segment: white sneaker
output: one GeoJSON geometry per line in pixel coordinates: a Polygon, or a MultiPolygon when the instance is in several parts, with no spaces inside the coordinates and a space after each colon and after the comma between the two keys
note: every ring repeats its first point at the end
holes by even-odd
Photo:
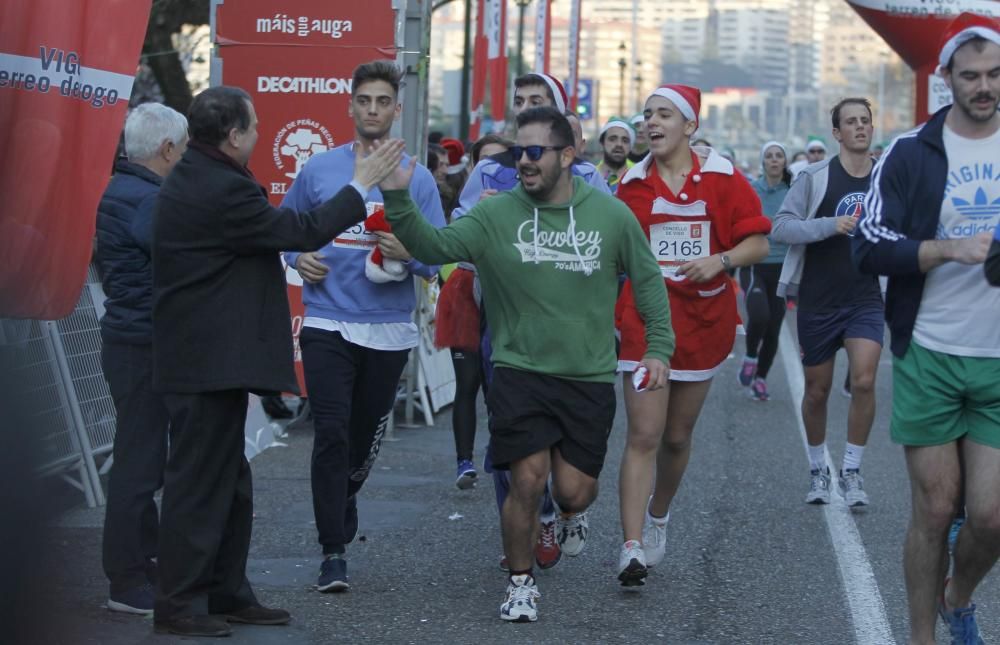
{"type": "Polygon", "coordinates": [[[505,621],[520,622],[536,622],[538,617],[536,601],[540,596],[534,578],[526,573],[510,577],[506,593],[506,597],[500,608],[500,618],[505,621]]]}
{"type": "Polygon", "coordinates": [[[821,470],[817,469],[810,471],[811,483],[805,501],[810,504],[829,504],[831,500],[830,486],[831,480],[830,469],[826,467],[821,470]]]}
{"type": "Polygon", "coordinates": [[[644,580],[648,574],[645,555],[641,543],[635,540],[631,540],[624,543],[621,549],[619,559],[619,572],[618,579],[623,586],[632,590],[637,590],[645,584],[644,580]]]}
{"type": "Polygon", "coordinates": [[[568,518],[557,516],[557,534],[559,546],[562,552],[569,556],[578,556],[584,549],[589,528],[586,512],[582,512],[573,515],[568,518]]]}
{"type": "Polygon", "coordinates": [[[666,529],[669,518],[669,511],[662,524],[653,522],[651,517],[647,510],[642,532],[642,548],[644,552],[645,559],[645,563],[648,567],[652,567],[660,563],[663,559],[665,555],[666,541],[666,529]]]}
{"type": "Polygon", "coordinates": [[[841,470],[839,478],[839,489],[848,507],[868,506],[869,502],[868,497],[863,487],[863,480],[858,470],[852,469],[850,470],[841,470]]]}

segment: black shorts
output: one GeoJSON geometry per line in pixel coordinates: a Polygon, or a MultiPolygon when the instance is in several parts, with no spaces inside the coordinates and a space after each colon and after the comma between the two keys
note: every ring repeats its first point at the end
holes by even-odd
{"type": "Polygon", "coordinates": [[[511,463],[555,446],[566,461],[582,472],[596,479],[602,470],[616,408],[614,384],[571,380],[498,366],[494,371],[488,395],[488,406],[490,413],[491,452],[494,468],[508,470],[511,463]]]}
{"type": "Polygon", "coordinates": [[[868,339],[882,345],[884,340],[884,310],[881,303],[874,303],[851,306],[828,312],[813,312],[798,310],[797,329],[803,365],[808,367],[822,364],[833,358],[845,339],[858,338],[868,339]]]}

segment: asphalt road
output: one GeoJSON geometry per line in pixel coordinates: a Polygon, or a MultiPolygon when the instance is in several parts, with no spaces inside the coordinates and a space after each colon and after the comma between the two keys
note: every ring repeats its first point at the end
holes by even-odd
{"type": "MultiPolygon", "coordinates": [[[[284,448],[273,448],[254,459],[256,513],[249,574],[263,603],[290,609],[294,621],[287,627],[237,627],[230,642],[254,644],[401,643],[743,643],[820,644],[906,642],[906,606],[901,563],[902,543],[909,512],[909,490],[901,448],[890,443],[891,363],[886,350],[878,374],[878,414],[862,470],[873,505],[857,513],[837,505],[828,510],[802,503],[808,484],[808,467],[785,363],[780,355],[769,379],[772,399],[764,404],[750,400],[736,384],[737,357],[732,357],[716,381],[696,430],[693,457],[670,517],[667,559],[652,572],[641,594],[625,594],[615,579],[620,536],[616,481],[626,427],[621,399],[599,496],[590,514],[591,535],[584,552],[538,574],[540,619],[536,624],[505,624],[497,618],[506,578],[497,565],[501,550],[493,489],[488,479],[471,491],[456,490],[449,409],[437,417],[435,426],[396,430],[397,440],[386,445],[361,496],[361,537],[348,550],[351,592],[329,596],[312,591],[319,560],[312,514],[309,475],[310,433],[293,431],[284,448]]],[[[45,543],[55,564],[46,573],[46,614],[54,617],[38,629],[38,644],[109,644],[195,642],[152,634],[151,620],[106,612],[106,583],[100,567],[101,510],[76,509],[64,515],[45,543]]],[[[976,595],[980,625],[987,642],[1000,642],[1000,573],[993,571],[976,595]]],[[[839,466],[845,440],[848,400],[836,393],[831,396],[829,444],[833,463],[839,466]]],[[[479,464],[487,436],[483,411],[476,449],[479,464]]],[[[845,358],[840,354],[836,382],[843,378],[845,358]]]]}

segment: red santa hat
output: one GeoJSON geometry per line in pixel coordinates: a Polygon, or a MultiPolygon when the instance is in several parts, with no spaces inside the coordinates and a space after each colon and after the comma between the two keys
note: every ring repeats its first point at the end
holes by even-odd
{"type": "MultiPolygon", "coordinates": [[[[365,273],[367,278],[373,282],[379,284],[402,281],[410,274],[402,262],[384,257],[380,249],[377,245],[368,255],[365,262],[365,273]]],[[[367,232],[391,232],[391,228],[385,217],[384,208],[378,208],[363,222],[367,232]]]]}
{"type": "Polygon", "coordinates": [[[699,118],[701,97],[701,93],[699,89],[691,86],[679,84],[666,84],[657,88],[651,95],[665,98],[673,103],[687,120],[694,120],[697,127],[699,124],[699,118]]]}
{"type": "Polygon", "coordinates": [[[951,22],[943,37],[939,57],[939,66],[946,69],[957,49],[973,38],[981,37],[1000,46],[1000,23],[997,19],[968,12],[964,12],[951,22]]]}
{"type": "Polygon", "coordinates": [[[539,72],[533,72],[532,75],[541,79],[550,89],[555,101],[555,106],[562,114],[566,111],[568,103],[568,96],[562,83],[553,76],[539,72]]]}
{"type": "Polygon", "coordinates": [[[460,140],[452,138],[441,138],[440,144],[446,151],[448,155],[448,163],[447,174],[451,175],[460,173],[467,168],[468,157],[465,156],[464,146],[460,140]]]}

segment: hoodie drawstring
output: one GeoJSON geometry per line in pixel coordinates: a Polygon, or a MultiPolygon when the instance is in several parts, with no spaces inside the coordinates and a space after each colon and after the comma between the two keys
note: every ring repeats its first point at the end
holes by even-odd
{"type": "MultiPolygon", "coordinates": [[[[589,277],[592,272],[592,267],[584,259],[579,250],[575,227],[575,222],[573,205],[569,205],[569,214],[570,222],[568,231],[573,243],[573,247],[585,275],[589,277]]],[[[535,237],[537,245],[537,231],[535,237]]],[[[536,210],[536,219],[537,217],[537,208],[536,210]]]]}
{"type": "Polygon", "coordinates": [[[534,264],[539,264],[538,247],[539,221],[539,214],[536,206],[534,209],[534,233],[533,238],[534,260],[534,264]]]}

